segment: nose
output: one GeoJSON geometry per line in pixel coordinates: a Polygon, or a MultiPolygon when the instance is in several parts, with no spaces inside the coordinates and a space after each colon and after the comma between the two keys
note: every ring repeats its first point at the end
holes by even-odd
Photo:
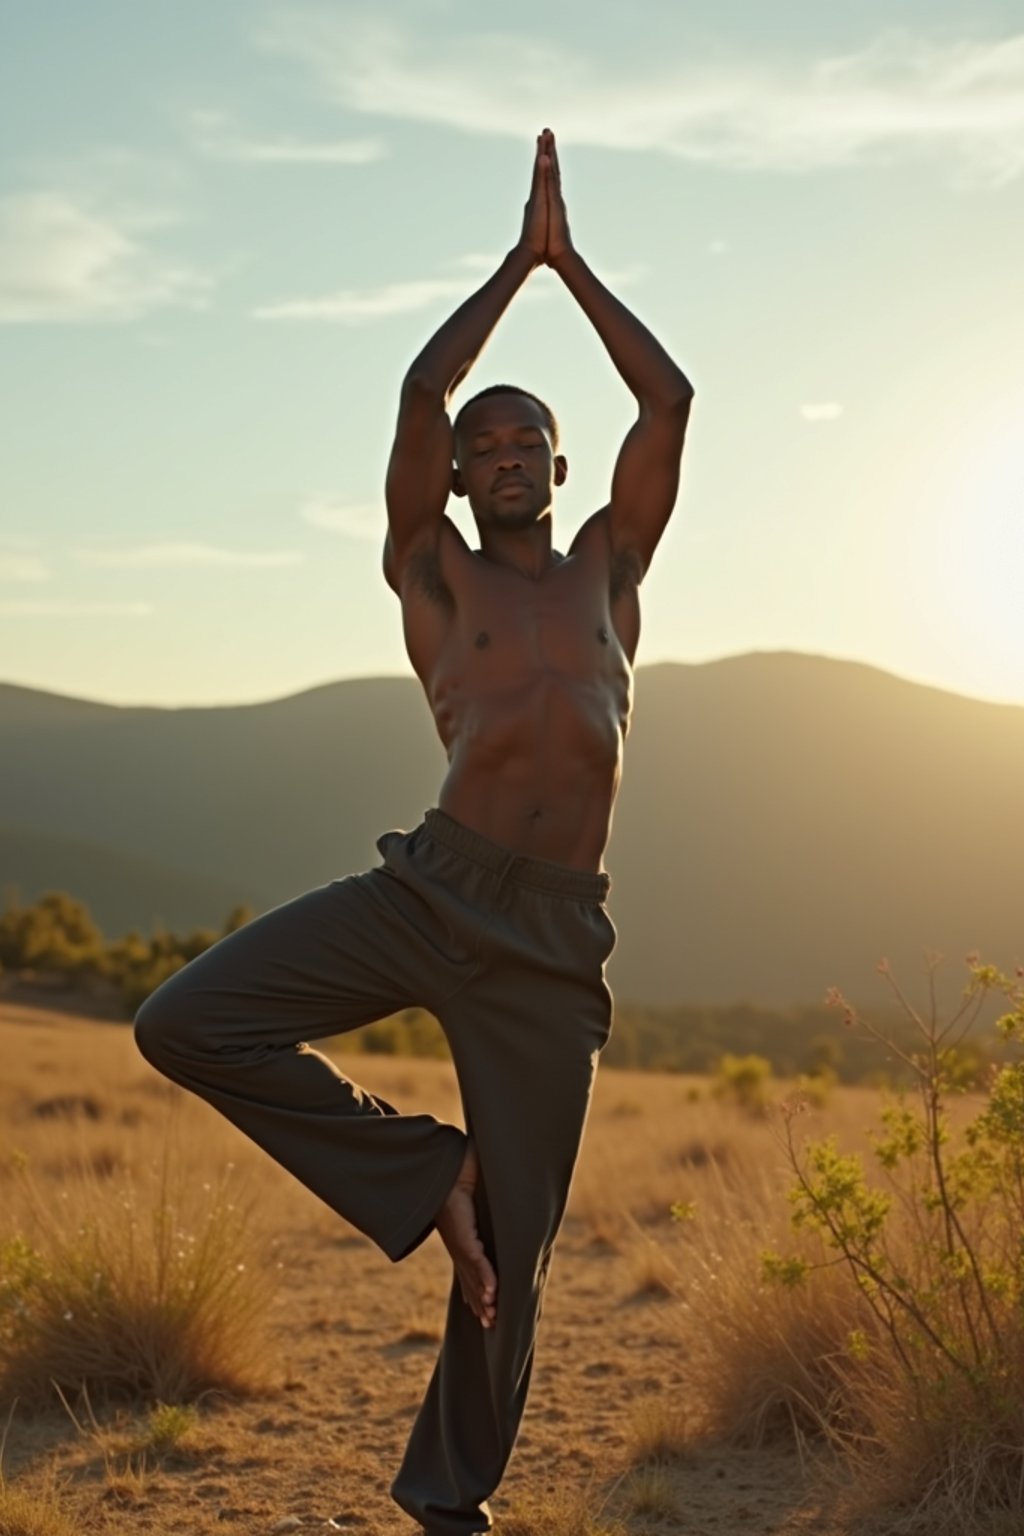
{"type": "Polygon", "coordinates": [[[501,473],[506,473],[512,470],[523,470],[523,455],[517,446],[508,446],[499,453],[497,464],[497,470],[501,473]]]}

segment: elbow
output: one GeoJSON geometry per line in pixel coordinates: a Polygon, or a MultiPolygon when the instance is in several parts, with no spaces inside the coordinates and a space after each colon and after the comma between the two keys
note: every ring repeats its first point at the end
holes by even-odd
{"type": "Polygon", "coordinates": [[[680,372],[677,377],[662,391],[655,397],[644,403],[641,408],[643,414],[660,416],[686,421],[695,392],[691,382],[680,372]]]}
{"type": "Polygon", "coordinates": [[[446,403],[447,392],[437,379],[431,377],[428,372],[418,368],[414,365],[404,377],[401,390],[402,400],[413,400],[421,402],[438,403],[443,407],[446,403]]]}
{"type": "Polygon", "coordinates": [[[695,394],[694,386],[691,381],[679,370],[669,397],[669,405],[673,412],[687,413],[695,394]]]}

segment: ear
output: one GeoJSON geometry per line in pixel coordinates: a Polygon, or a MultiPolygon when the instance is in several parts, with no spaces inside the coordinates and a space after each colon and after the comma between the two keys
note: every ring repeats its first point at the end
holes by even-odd
{"type": "Polygon", "coordinates": [[[556,487],[562,486],[566,481],[568,474],[568,465],[566,457],[560,453],[554,456],[554,482],[556,487]]]}
{"type": "Polygon", "coordinates": [[[465,485],[461,472],[457,465],[453,464],[452,471],[452,481],[451,485],[452,493],[457,497],[464,498],[468,494],[465,485]]]}

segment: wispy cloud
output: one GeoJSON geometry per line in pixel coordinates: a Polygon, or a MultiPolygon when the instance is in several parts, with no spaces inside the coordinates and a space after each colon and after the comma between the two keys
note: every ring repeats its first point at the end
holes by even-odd
{"type": "Polygon", "coordinates": [[[111,547],[82,547],[73,552],[80,561],[91,566],[161,566],[272,567],[300,564],[306,558],[300,550],[255,550],[233,549],[193,542],[157,542],[133,546],[111,547]]]}
{"type": "Polygon", "coordinates": [[[317,496],[310,499],[300,508],[300,516],[311,525],[361,539],[382,541],[386,530],[386,513],[381,503],[351,503],[339,498],[317,496]]]}
{"type": "Polygon", "coordinates": [[[833,401],[807,403],[800,406],[799,413],[804,420],[810,422],[834,421],[843,415],[844,408],[841,403],[833,401]]]}
{"type": "MultiPolygon", "coordinates": [[[[296,298],[258,306],[251,313],[255,319],[274,321],[290,320],[332,322],[354,325],[423,309],[441,300],[464,299],[500,264],[500,258],[475,253],[458,258],[451,263],[460,275],[407,280],[361,289],[345,288],[320,297],[296,298]]],[[[522,293],[525,300],[545,299],[553,290],[555,280],[546,269],[539,269],[522,293]]],[[[600,274],[608,283],[617,288],[627,287],[643,276],[645,268],[636,264],[628,269],[600,274]]]]}
{"type": "Polygon", "coordinates": [[[371,138],[350,138],[335,140],[313,140],[290,137],[272,138],[256,138],[237,132],[226,113],[212,110],[195,110],[189,116],[189,133],[194,146],[203,156],[221,161],[253,165],[285,165],[360,166],[380,160],[388,152],[382,140],[371,138]]]}
{"type": "Polygon", "coordinates": [[[206,304],[211,280],[191,268],[171,263],[134,236],[138,230],[172,222],[171,216],[150,211],[134,218],[105,216],[58,191],[35,191],[0,197],[0,322],[127,321],[169,306],[200,308],[206,304]]]}
{"type": "Polygon", "coordinates": [[[253,317],[262,320],[306,320],[329,321],[353,324],[421,309],[440,299],[468,296],[467,280],[463,278],[444,278],[411,280],[362,289],[343,289],[318,298],[298,298],[260,306],[253,310],[253,317]]]}
{"type": "Polygon", "coordinates": [[[1006,183],[1024,172],[1024,32],[993,40],[928,40],[905,30],[889,30],[859,50],[811,59],[785,55],[646,64],[642,75],[588,56],[583,48],[569,55],[549,44],[495,31],[455,35],[370,20],[348,6],[343,11],[282,9],[258,37],[263,47],[300,58],[343,106],[364,114],[440,124],[475,134],[513,134],[528,141],[557,102],[557,127],[566,142],[632,150],[658,150],[693,162],[745,169],[799,171],[930,153],[950,159],[992,184],[1006,183]]]}
{"type": "Polygon", "coordinates": [[[126,617],[146,617],[155,610],[149,602],[118,602],[55,600],[0,601],[0,614],[28,617],[91,617],[95,616],[126,617]]]}
{"type": "Polygon", "coordinates": [[[38,556],[22,555],[16,556],[0,554],[0,581],[31,582],[50,579],[50,572],[38,556]]]}

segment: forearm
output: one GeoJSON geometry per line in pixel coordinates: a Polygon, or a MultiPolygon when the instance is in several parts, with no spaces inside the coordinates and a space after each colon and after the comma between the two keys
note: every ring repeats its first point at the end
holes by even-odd
{"type": "Polygon", "coordinates": [[[686,376],[650,331],[600,281],[575,249],[569,249],[550,262],[596,330],[620,376],[642,407],[671,409],[683,406],[693,397],[693,388],[686,376]]]}
{"type": "Polygon", "coordinates": [[[504,311],[538,262],[537,257],[521,242],[511,249],[495,273],[446,320],[410,365],[405,382],[437,395],[446,400],[469,371],[504,311]]]}

